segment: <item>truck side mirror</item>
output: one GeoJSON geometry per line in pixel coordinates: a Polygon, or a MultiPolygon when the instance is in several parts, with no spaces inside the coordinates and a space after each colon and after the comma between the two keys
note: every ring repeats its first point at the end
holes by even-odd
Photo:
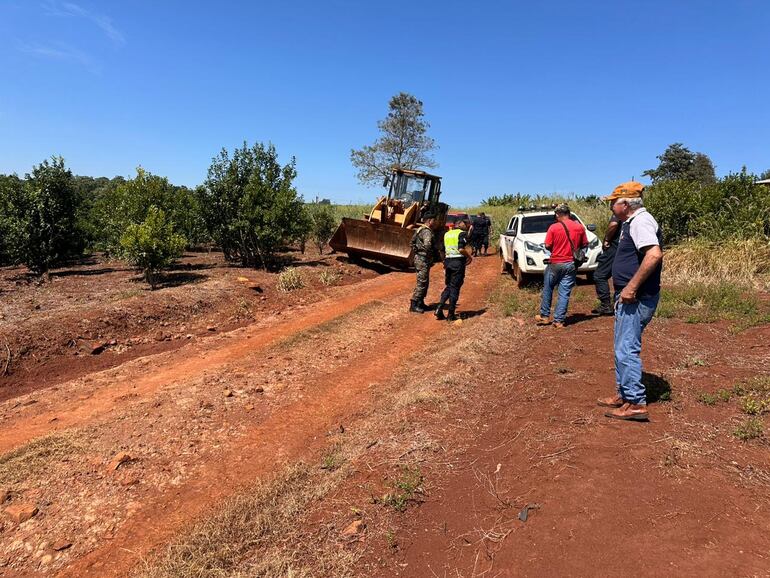
{"type": "Polygon", "coordinates": [[[588,224],[586,227],[587,230],[591,232],[595,232],[597,227],[596,226],[595,224],[588,224]]]}

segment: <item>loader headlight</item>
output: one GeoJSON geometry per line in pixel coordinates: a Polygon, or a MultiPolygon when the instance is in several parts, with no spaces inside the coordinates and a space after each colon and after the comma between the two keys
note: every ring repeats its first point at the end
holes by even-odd
{"type": "Polygon", "coordinates": [[[589,244],[589,248],[593,249],[599,246],[600,244],[598,237],[595,237],[589,244]]]}
{"type": "Polygon", "coordinates": [[[544,252],[545,249],[544,246],[545,245],[532,243],[528,241],[525,241],[524,245],[526,250],[528,251],[535,252],[544,252]]]}

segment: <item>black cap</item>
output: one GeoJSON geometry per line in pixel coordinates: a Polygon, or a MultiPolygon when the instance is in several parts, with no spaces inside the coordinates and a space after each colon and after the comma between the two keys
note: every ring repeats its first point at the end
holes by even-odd
{"type": "Polygon", "coordinates": [[[423,220],[428,221],[426,220],[432,219],[436,219],[437,217],[438,216],[434,213],[430,212],[428,213],[427,213],[423,216],[423,220]]]}

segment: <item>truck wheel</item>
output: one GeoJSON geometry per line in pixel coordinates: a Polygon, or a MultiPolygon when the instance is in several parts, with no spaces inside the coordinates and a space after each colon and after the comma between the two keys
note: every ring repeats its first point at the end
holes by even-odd
{"type": "Polygon", "coordinates": [[[510,274],[511,272],[511,264],[506,261],[502,252],[503,251],[499,251],[499,255],[501,264],[501,274],[510,274]]]}
{"type": "Polygon", "coordinates": [[[518,261],[515,261],[513,265],[513,276],[516,281],[517,287],[521,289],[527,284],[527,279],[525,274],[521,270],[519,266],[518,261]]]}

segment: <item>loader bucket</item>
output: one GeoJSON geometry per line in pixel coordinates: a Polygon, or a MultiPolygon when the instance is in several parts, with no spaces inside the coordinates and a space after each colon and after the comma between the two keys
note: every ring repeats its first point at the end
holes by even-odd
{"type": "Polygon", "coordinates": [[[407,268],[413,266],[413,258],[411,246],[411,240],[415,229],[402,228],[401,226],[348,218],[343,218],[339,227],[329,242],[330,246],[336,251],[346,253],[353,258],[366,258],[379,261],[397,268],[407,268]]]}

